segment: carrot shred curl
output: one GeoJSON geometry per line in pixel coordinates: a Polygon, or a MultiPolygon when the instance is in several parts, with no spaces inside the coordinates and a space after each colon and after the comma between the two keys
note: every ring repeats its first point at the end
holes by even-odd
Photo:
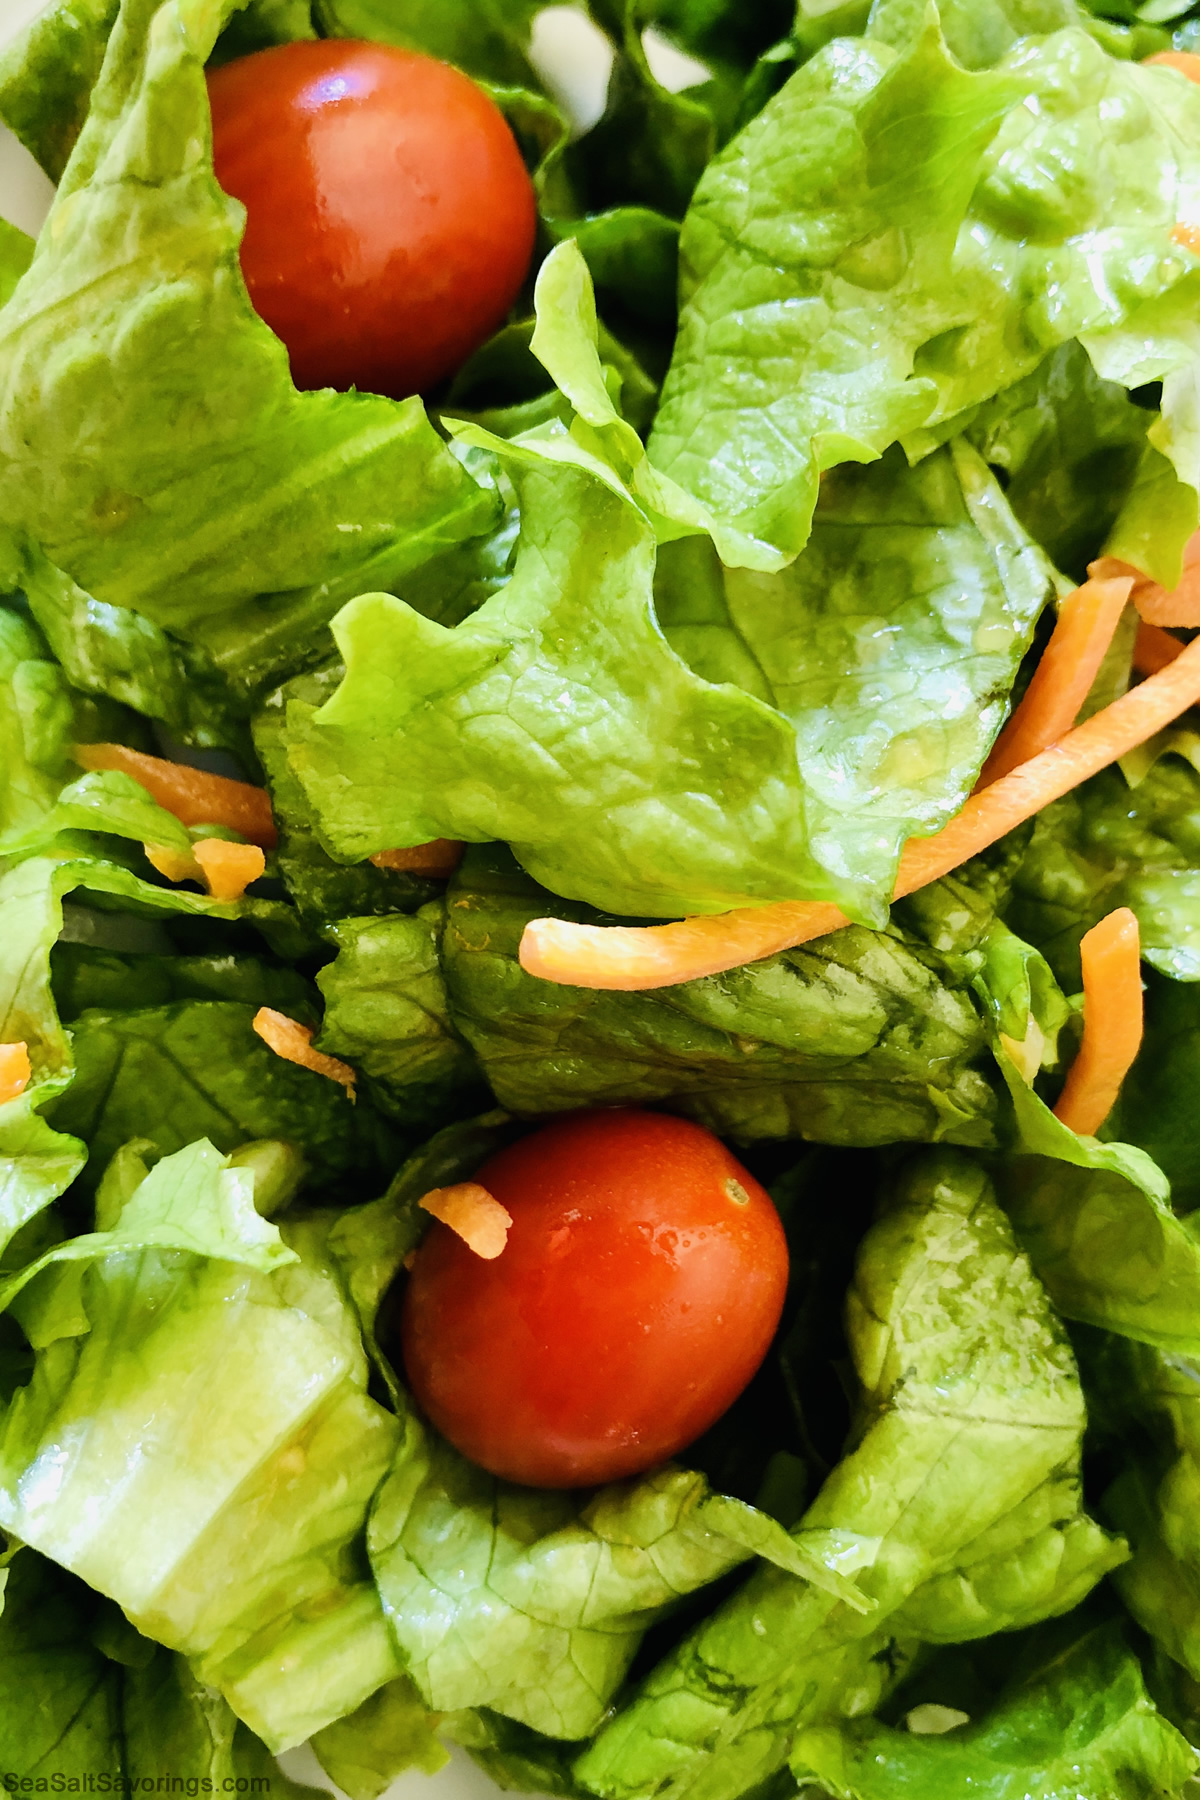
{"type": "Polygon", "coordinates": [[[1194,82],[1200,82],[1200,56],[1193,52],[1170,50],[1155,53],[1143,59],[1145,64],[1172,67],[1194,82]]]}
{"type": "MultiPolygon", "coordinates": [[[[833,904],[795,901],[748,908],[651,927],[595,927],[554,919],[531,920],[519,946],[521,967],[537,977],[583,988],[638,991],[684,982],[740,966],[832,932],[851,921],[833,904]]],[[[942,877],[1164,728],[1200,698],[1200,641],[1197,637],[1177,658],[1026,762],[974,793],[950,824],[926,839],[910,839],[902,855],[893,897],[898,899],[942,877]]]]}
{"type": "Polygon", "coordinates": [[[252,1021],[253,1029],[276,1054],[285,1059],[339,1083],[353,1096],[357,1074],[348,1064],[312,1048],[313,1030],[273,1009],[261,1007],[252,1021]]]}
{"type": "MultiPolygon", "coordinates": [[[[1184,549],[1181,579],[1174,589],[1166,589],[1130,565],[1111,558],[1105,558],[1092,565],[1092,571],[1113,576],[1125,574],[1135,577],[1132,599],[1143,621],[1157,626],[1194,628],[1200,625],[1200,530],[1192,535],[1184,549]]],[[[1200,255],[1200,235],[1196,254],[1200,255]]]]}
{"type": "Polygon", "coordinates": [[[1133,666],[1138,673],[1145,675],[1156,674],[1178,658],[1185,647],[1184,643],[1169,632],[1157,626],[1141,621],[1138,628],[1133,654],[1133,666]]]}
{"type": "Polygon", "coordinates": [[[1084,1000],[1082,1042],[1054,1111],[1057,1118],[1080,1136],[1094,1136],[1111,1112],[1123,1081],[1138,1053],[1143,1035],[1143,999],[1140,966],[1140,939],[1137,918],[1127,906],[1108,914],[1081,939],[1084,1000]]]}
{"type": "Polygon", "coordinates": [[[464,1182],[431,1190],[417,1204],[458,1235],[475,1254],[486,1260],[495,1260],[505,1249],[512,1218],[506,1208],[478,1182],[464,1182]]]}
{"type": "Polygon", "coordinates": [[[1070,729],[1091,688],[1110,645],[1135,582],[1132,573],[1090,579],[1062,600],[1056,624],[1025,694],[994,745],[982,771],[979,786],[986,786],[1062,738],[1070,729]]]}
{"type": "Polygon", "coordinates": [[[145,854],[155,869],[173,883],[193,880],[204,885],[210,897],[227,902],[241,900],[248,886],[265,873],[265,854],[258,845],[233,843],[211,837],[197,841],[189,852],[162,845],[144,845],[145,854]]]}
{"type": "Polygon", "coordinates": [[[19,1098],[24,1092],[31,1078],[31,1067],[27,1044],[23,1041],[0,1044],[0,1104],[19,1098]]]}
{"type": "Polygon", "coordinates": [[[220,824],[264,849],[273,849],[278,841],[268,793],[262,788],[148,755],[120,744],[98,743],[75,746],[74,758],[84,769],[119,771],[138,781],[158,804],[186,825],[220,824]]]}
{"type": "Polygon", "coordinates": [[[427,843],[406,848],[396,848],[375,853],[369,859],[374,866],[384,869],[400,871],[436,878],[446,878],[453,874],[463,859],[465,844],[454,840],[436,839],[427,843]]]}

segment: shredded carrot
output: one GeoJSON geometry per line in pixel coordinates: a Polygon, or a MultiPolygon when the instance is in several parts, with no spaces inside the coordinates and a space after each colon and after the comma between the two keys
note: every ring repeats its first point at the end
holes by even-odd
{"type": "Polygon", "coordinates": [[[215,838],[200,839],[193,847],[193,854],[211,897],[219,900],[232,901],[242,898],[248,885],[262,876],[265,870],[265,855],[263,849],[254,844],[239,844],[215,838]]]}
{"type": "Polygon", "coordinates": [[[1144,675],[1155,674],[1178,658],[1185,647],[1184,643],[1169,632],[1157,626],[1141,621],[1139,625],[1133,653],[1133,665],[1136,671],[1144,675]]]}
{"type": "Polygon", "coordinates": [[[0,1104],[16,1099],[23,1094],[31,1078],[31,1066],[26,1042],[0,1043],[0,1104]]]}
{"type": "Polygon", "coordinates": [[[261,1007],[252,1021],[253,1029],[273,1051],[281,1057],[337,1082],[347,1088],[352,1097],[357,1077],[356,1071],[347,1064],[312,1048],[313,1030],[270,1008],[261,1007]]]}
{"type": "Polygon", "coordinates": [[[1175,227],[1171,235],[1182,250],[1190,250],[1193,256],[1200,256],[1200,225],[1185,225],[1181,223],[1175,227]]]}
{"type": "Polygon", "coordinates": [[[1155,53],[1143,59],[1146,64],[1172,67],[1194,82],[1200,82],[1200,55],[1190,52],[1170,50],[1155,53]]]}
{"type": "Polygon", "coordinates": [[[1122,1082],[1138,1054],[1143,1034],[1143,1004],[1138,920],[1128,906],[1108,914],[1081,939],[1084,1000],[1082,1042],[1054,1111],[1059,1120],[1080,1135],[1094,1136],[1111,1112],[1122,1082]]]}
{"type": "Polygon", "coordinates": [[[464,1182],[430,1191],[418,1202],[419,1206],[457,1234],[475,1254],[486,1260],[495,1260],[506,1247],[508,1233],[513,1221],[507,1209],[477,1182],[464,1182]]]}
{"type": "MultiPolygon", "coordinates": [[[[593,989],[640,990],[678,983],[736,967],[826,934],[850,923],[838,907],[826,903],[785,902],[649,927],[594,927],[547,918],[528,923],[520,947],[520,963],[527,972],[548,980],[593,989]]],[[[897,899],[940,878],[1163,729],[1200,698],[1200,638],[1196,638],[1171,663],[1066,734],[1060,741],[971,796],[959,814],[942,830],[925,839],[910,839],[901,858],[894,895],[897,899]]]]}
{"type": "Polygon", "coordinates": [[[462,843],[454,840],[437,839],[421,845],[385,850],[372,855],[369,860],[376,867],[438,878],[450,877],[461,863],[465,847],[462,843]]]}
{"type": "Polygon", "coordinates": [[[170,846],[144,844],[145,854],[152,865],[169,880],[176,883],[191,880],[203,885],[211,897],[224,901],[234,901],[242,898],[248,885],[262,876],[265,870],[265,854],[258,845],[234,843],[215,838],[197,840],[190,851],[182,851],[170,846]]]}
{"type": "Polygon", "coordinates": [[[984,787],[1057,741],[1071,728],[1105,657],[1135,582],[1132,574],[1090,579],[1062,601],[1054,630],[1025,693],[991,751],[980,777],[979,785],[984,787]]]}
{"type": "Polygon", "coordinates": [[[141,783],[157,803],[186,825],[217,824],[238,832],[240,836],[268,850],[277,844],[277,834],[271,812],[270,797],[264,789],[141,753],[118,743],[77,744],[74,759],[87,770],[118,770],[141,783]]]}

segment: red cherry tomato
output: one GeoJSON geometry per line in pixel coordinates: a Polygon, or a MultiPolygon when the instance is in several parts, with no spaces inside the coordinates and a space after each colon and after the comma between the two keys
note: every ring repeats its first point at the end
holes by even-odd
{"type": "Polygon", "coordinates": [[[444,1225],[435,1223],[417,1252],[400,1313],[404,1362],[413,1391],[430,1420],[468,1457],[497,1475],[535,1486],[584,1486],[625,1477],[668,1459],[708,1428],[743,1390],[769,1348],[783,1305],[789,1263],[783,1231],[770,1197],[714,1136],[692,1123],[648,1112],[612,1111],[576,1115],[538,1130],[491,1159],[473,1177],[507,1208],[514,1221],[502,1254],[486,1262],[444,1225]]]}
{"type": "Polygon", "coordinates": [[[402,49],[345,40],[299,42],[264,50],[209,73],[217,179],[248,211],[241,261],[252,303],[289,350],[294,378],[299,387],[354,387],[400,397],[425,390],[459,366],[502,322],[522,285],[531,257],[537,219],[532,185],[505,117],[477,85],[449,65],[402,49]]]}

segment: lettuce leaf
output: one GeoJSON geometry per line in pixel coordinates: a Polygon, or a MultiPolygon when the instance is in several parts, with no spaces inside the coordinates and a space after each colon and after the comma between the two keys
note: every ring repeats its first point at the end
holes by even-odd
{"type": "Polygon", "coordinates": [[[1110,1124],[1117,1136],[1140,1146],[1153,1158],[1170,1181],[1174,1203],[1180,1211],[1200,1206],[1200,1122],[1192,1102],[1200,1056],[1200,1002],[1195,984],[1182,984],[1148,972],[1145,983],[1145,1033],[1139,1056],[1126,1079],[1110,1124]]]}
{"type": "Polygon", "coordinates": [[[437,836],[507,839],[526,868],[553,890],[618,912],[668,915],[772,898],[833,899],[866,923],[882,924],[902,842],[938,828],[961,806],[1000,722],[1004,699],[1051,586],[1049,568],[1015,523],[996,484],[968,445],[944,451],[910,472],[902,457],[828,483],[809,555],[778,578],[726,575],[712,559],[704,602],[693,545],[668,546],[655,588],[662,630],[651,607],[654,543],[616,474],[589,446],[601,438],[616,457],[637,437],[610,406],[595,345],[595,315],[583,262],[565,247],[542,270],[534,346],[581,406],[595,387],[610,423],[534,433],[508,443],[460,426],[462,441],[489,444],[507,461],[522,504],[516,566],[510,583],[452,632],[389,596],[363,596],[340,613],[334,629],[347,666],[342,687],[317,713],[289,707],[289,753],[332,850],[346,858],[437,836]],[[690,672],[669,645],[696,663],[690,672]]]}
{"type": "Polygon", "coordinates": [[[275,1750],[342,1716],[399,1673],[373,1587],[361,1577],[358,1551],[368,1503],[397,1441],[395,1420],[366,1396],[367,1367],[355,1318],[323,1253],[321,1221],[287,1225],[283,1237],[243,1203],[247,1178],[204,1144],[160,1161],[130,1198],[110,1232],[68,1242],[8,1281],[37,1354],[33,1376],[10,1404],[0,1439],[0,1523],[114,1599],[139,1630],[188,1656],[201,1677],[275,1750]],[[232,1180],[242,1197],[233,1209],[207,1191],[232,1180]]]}
{"type": "Polygon", "coordinates": [[[212,172],[203,60],[230,5],[188,0],[127,0],[113,33],[92,106],[33,263],[0,318],[0,360],[7,399],[0,416],[6,520],[101,602],[130,606],[163,626],[194,635],[233,619],[243,634],[246,606],[269,594],[276,630],[329,617],[341,599],[374,579],[395,580],[429,556],[487,526],[494,504],[439,442],[418,399],[398,404],[366,394],[295,393],[284,349],[249,306],[237,260],[243,210],[221,193],[212,172]],[[179,232],[190,244],[186,272],[179,270],[179,232]]]}
{"type": "Polygon", "coordinates": [[[315,0],[315,17],[323,36],[371,40],[419,51],[454,64],[483,81],[540,91],[541,83],[527,55],[530,28],[540,0],[415,0],[400,10],[386,0],[315,0]]]}
{"type": "Polygon", "coordinates": [[[120,0],[62,0],[46,8],[0,50],[0,115],[55,183],[59,181],[86,117],[90,96],[100,72],[109,35],[117,17],[120,0]]]}
{"type": "MultiPolygon", "coordinates": [[[[471,851],[450,889],[441,952],[451,1020],[473,1049],[499,1102],[516,1112],[535,1114],[597,1104],[667,1104],[740,1141],[800,1136],[831,1143],[866,1144],[942,1138],[985,1145],[994,1141],[996,1099],[978,1067],[985,1039],[966,984],[911,939],[854,928],[726,975],[640,995],[577,990],[540,981],[523,973],[516,958],[523,926],[552,903],[499,849],[471,851]]],[[[571,917],[594,918],[582,908],[566,908],[571,917]]]]}
{"type": "Polygon", "coordinates": [[[1141,1667],[1118,1624],[1093,1628],[1014,1677],[984,1716],[942,1734],[916,1734],[869,1719],[803,1731],[791,1761],[798,1780],[815,1780],[839,1800],[891,1800],[920,1795],[922,1800],[955,1800],[966,1791],[989,1800],[1145,1800],[1150,1794],[1176,1794],[1200,1761],[1186,1739],[1157,1712],[1146,1691],[1141,1667]]]}
{"type": "Polygon", "coordinates": [[[312,1738],[312,1748],[328,1777],[352,1800],[377,1800],[398,1776],[414,1767],[429,1775],[444,1766],[449,1756],[435,1732],[433,1721],[410,1677],[403,1674],[376,1691],[351,1714],[324,1727],[312,1738]]]}
{"type": "Polygon", "coordinates": [[[379,919],[345,919],[329,927],[328,934],[339,956],[317,976],[326,1006],[319,1047],[351,1061],[365,1076],[380,1108],[403,1127],[428,1129],[476,1109],[488,1096],[480,1066],[452,1025],[439,960],[443,908],[435,902],[412,917],[397,915],[379,919]]]}
{"type": "MultiPolygon", "coordinates": [[[[579,1779],[600,1796],[701,1793],[709,1800],[731,1799],[783,1766],[804,1726],[843,1712],[866,1713],[887,1683],[887,1666],[912,1654],[889,1628],[928,1580],[973,1564],[972,1549],[992,1552],[1021,1590],[1044,1541],[1060,1567],[1067,1536],[1035,1498],[1047,1487],[1075,1519],[1083,1398],[1066,1338],[994,1200],[988,1178],[961,1153],[941,1151],[911,1159],[898,1174],[879,1218],[862,1243],[848,1310],[849,1338],[861,1388],[860,1419],[850,1452],[828,1479],[802,1521],[871,1548],[857,1584],[877,1602],[878,1612],[863,1620],[806,1584],[772,1570],[760,1572],[671,1652],[575,1764],[579,1779]]],[[[1119,1555],[1095,1533],[1092,1574],[1098,1578],[1119,1555]]],[[[1047,1612],[1075,1601],[1050,1579],[1040,1589],[1047,1612]]],[[[994,1588],[1002,1608],[1009,1596],[998,1568],[994,1588]]],[[[975,1620],[979,1636],[1007,1620],[975,1620]]]]}
{"type": "Polygon", "coordinates": [[[1189,982],[1200,979],[1200,774],[1187,758],[1194,752],[1191,736],[1180,733],[1147,748],[1153,764],[1132,787],[1119,770],[1105,771],[1040,813],[1016,878],[1005,920],[1018,935],[1039,947],[1067,992],[1077,991],[1081,981],[1078,946],[1084,932],[1115,907],[1128,904],[1139,918],[1143,958],[1161,973],[1189,982]]]}
{"type": "Polygon", "coordinates": [[[1135,386],[1188,363],[1191,354],[1182,299],[1134,369],[1132,344],[1147,304],[1179,282],[1191,264],[1168,237],[1196,179],[1197,96],[1165,71],[1118,64],[1078,30],[1022,41],[995,70],[967,75],[948,57],[935,26],[899,52],[867,39],[825,50],[804,66],[704,173],[682,235],[682,325],[650,446],[654,464],[717,517],[722,560],[755,568],[780,567],[804,547],[821,470],[844,460],[870,461],[894,442],[950,419],[1024,377],[1049,351],[1083,333],[1103,374],[1135,386]],[[1129,350],[1110,341],[1113,329],[1131,320],[1129,350]],[[1122,119],[1120,148],[1107,121],[1122,119]]]}

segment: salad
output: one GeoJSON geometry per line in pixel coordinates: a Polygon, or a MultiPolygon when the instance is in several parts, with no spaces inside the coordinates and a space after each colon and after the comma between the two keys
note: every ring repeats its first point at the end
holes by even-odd
{"type": "Polygon", "coordinates": [[[351,1800],[464,1749],[500,1786],[583,1800],[1140,1800],[1200,1793],[1200,436],[1200,6],[1158,0],[589,0],[613,59],[603,114],[584,130],[565,113],[530,0],[55,0],[0,52],[0,114],[58,187],[38,242],[0,222],[0,1779],[7,1792],[302,1792],[273,1758],[304,1742],[351,1800]],[[662,85],[664,44],[689,59],[691,86],[662,85]]]}

